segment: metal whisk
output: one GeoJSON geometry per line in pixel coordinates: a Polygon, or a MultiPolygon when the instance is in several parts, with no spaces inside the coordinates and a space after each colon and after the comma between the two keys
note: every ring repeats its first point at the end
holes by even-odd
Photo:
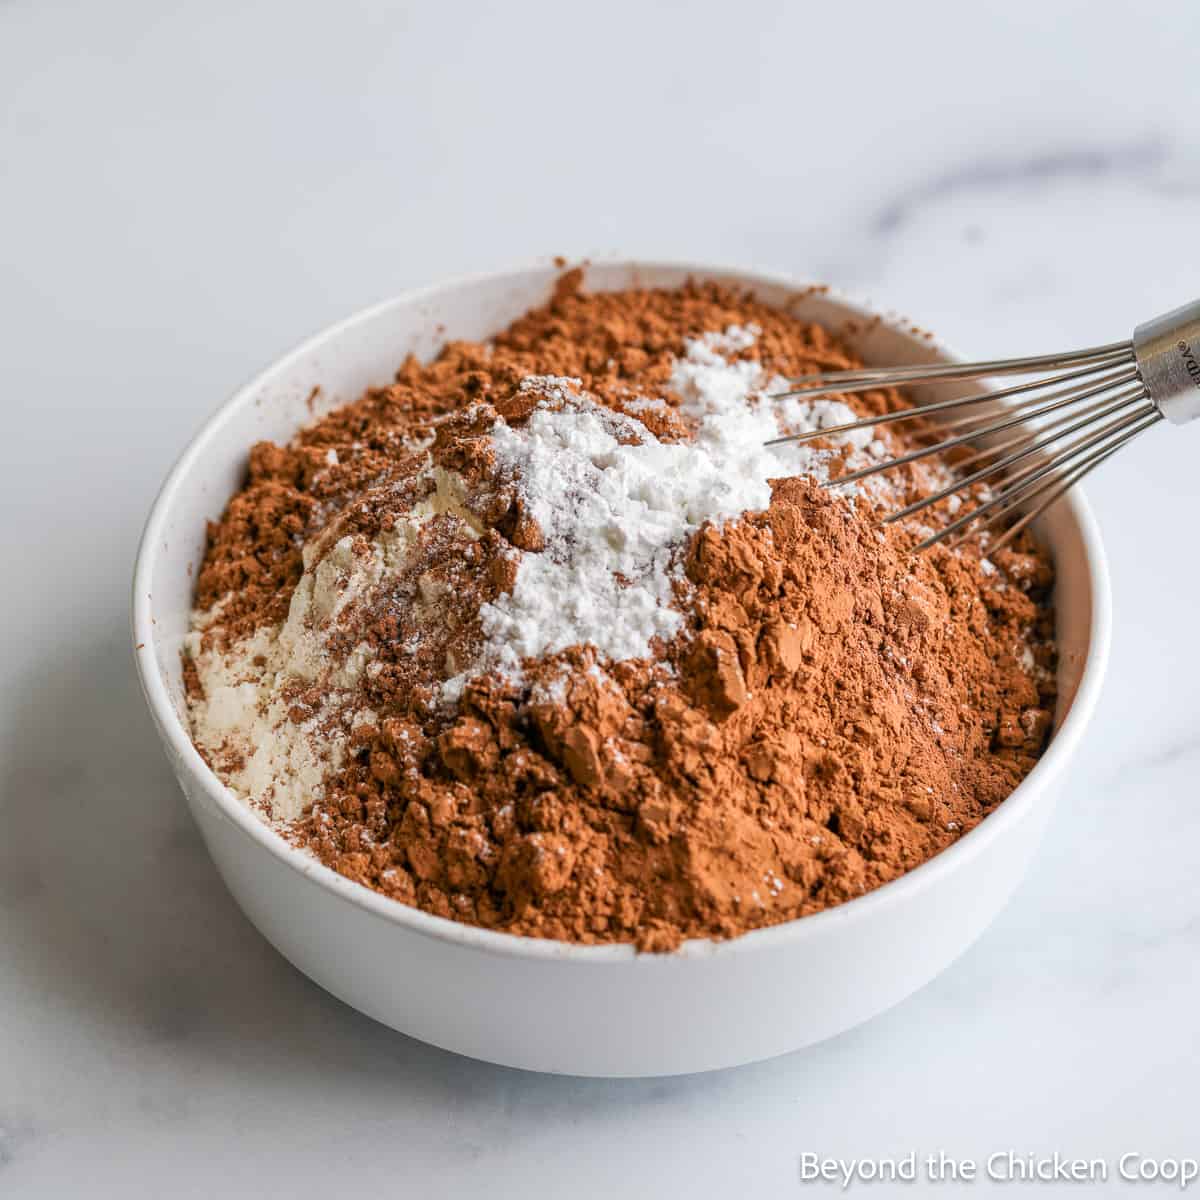
{"type": "Polygon", "coordinates": [[[950,485],[884,518],[886,523],[899,521],[980,483],[990,488],[981,502],[919,543],[919,550],[952,537],[957,542],[970,535],[969,527],[983,519],[979,531],[999,525],[1019,510],[1026,510],[989,548],[990,553],[1007,543],[1094,468],[1164,417],[1179,426],[1200,417],[1200,304],[1198,300],[1138,326],[1130,340],[1064,354],[971,363],[846,370],[796,378],[794,389],[777,395],[813,398],[885,388],[1008,375],[1036,376],[1027,382],[777,439],[772,444],[834,436],[880,425],[962,409],[967,411],[937,426],[951,437],[831,480],[826,486],[839,487],[905,464],[964,446],[972,451],[953,465],[957,477],[950,485]],[[987,404],[988,412],[970,411],[987,404]],[[1013,429],[1013,435],[991,440],[1013,429]]]}

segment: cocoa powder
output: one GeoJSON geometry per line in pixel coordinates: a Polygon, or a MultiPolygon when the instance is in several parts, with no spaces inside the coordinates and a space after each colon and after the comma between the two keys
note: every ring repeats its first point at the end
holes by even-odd
{"type": "MultiPolygon", "coordinates": [[[[612,410],[630,412],[663,441],[691,435],[667,388],[672,363],[690,336],[752,322],[762,330],[743,354],[786,376],[856,364],[829,332],[715,285],[591,295],[571,271],[546,306],[524,316],[488,346],[452,342],[431,365],[407,360],[393,382],[314,424],[287,447],[260,445],[251,452],[248,483],[213,527],[198,584],[197,607],[216,613],[205,625],[205,645],[229,645],[283,619],[304,567],[300,548],[332,532],[364,541],[389,527],[428,490],[416,469],[426,456],[465,479],[472,529],[459,516],[438,516],[422,528],[412,559],[382,600],[348,609],[334,641],[343,654],[366,642],[373,662],[362,683],[362,705],[372,719],[353,728],[348,756],[288,835],[346,877],[427,912],[504,931],[581,942],[633,941],[642,950],[671,950],[687,937],[726,937],[817,911],[864,893],[926,861],[982,820],[1030,770],[1046,743],[1055,698],[1049,560],[1027,533],[989,564],[973,548],[912,553],[921,530],[879,524],[869,497],[850,504],[803,478],[776,481],[769,509],[697,534],[683,550],[685,574],[676,599],[685,627],[651,657],[610,663],[584,645],[525,664],[520,682],[492,672],[468,681],[456,708],[437,704],[438,686],[479,647],[479,606],[511,589],[519,555],[541,552],[541,532],[523,511],[519,492],[498,478],[487,432],[498,416],[520,425],[536,402],[520,384],[529,375],[572,376],[612,410]],[[664,397],[659,409],[636,404],[644,396],[664,397]]],[[[897,493],[907,500],[930,490],[930,467],[901,472],[897,493]]],[[[886,411],[905,404],[894,392],[856,398],[860,411],[886,411]]],[[[296,720],[315,710],[321,696],[296,693],[296,720]]]]}

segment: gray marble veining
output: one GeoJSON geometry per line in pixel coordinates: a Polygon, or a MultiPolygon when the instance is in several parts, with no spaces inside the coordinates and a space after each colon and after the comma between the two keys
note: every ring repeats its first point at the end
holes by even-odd
{"type": "Polygon", "coordinates": [[[1141,187],[1153,180],[1170,160],[1169,150],[1158,138],[1151,138],[1120,145],[1037,150],[1022,157],[1007,159],[979,159],[942,171],[882,203],[868,225],[871,233],[882,238],[896,234],[909,224],[916,213],[932,205],[953,204],[965,192],[989,191],[999,187],[1042,188],[1051,183],[1070,182],[1099,186],[1111,179],[1123,179],[1141,187]]]}

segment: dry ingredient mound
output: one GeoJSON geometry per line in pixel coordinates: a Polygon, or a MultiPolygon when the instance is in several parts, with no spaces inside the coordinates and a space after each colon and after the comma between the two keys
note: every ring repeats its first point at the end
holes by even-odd
{"type": "MultiPolygon", "coordinates": [[[[829,332],[715,284],[589,295],[576,270],[564,275],[552,299],[487,344],[452,342],[427,366],[409,358],[391,383],[316,421],[287,446],[255,445],[245,485],[210,531],[184,663],[194,739],[214,770],[253,808],[343,876],[430,913],[517,934],[672,950],[688,937],[722,938],[811,913],[862,894],[926,861],[983,819],[1033,767],[1048,738],[1055,693],[1050,561],[1027,533],[990,562],[977,547],[912,553],[928,525],[880,526],[878,506],[895,507],[945,482],[943,468],[919,464],[844,496],[818,485],[909,444],[895,433],[764,450],[764,434],[830,427],[853,415],[841,404],[771,400],[785,377],[857,364],[829,332]]],[[[853,398],[857,412],[882,412],[905,404],[894,392],[853,398]]]]}

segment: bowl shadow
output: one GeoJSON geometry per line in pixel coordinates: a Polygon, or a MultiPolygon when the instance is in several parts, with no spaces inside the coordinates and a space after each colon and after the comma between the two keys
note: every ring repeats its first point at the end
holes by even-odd
{"type": "Polygon", "coordinates": [[[763,1068],[660,1080],[589,1080],[539,1075],[470,1060],[410,1039],[365,1017],[321,990],[287,963],[240,913],[211,862],[159,744],[136,680],[125,627],[112,620],[99,636],[62,642],[53,656],[13,685],[21,700],[0,739],[0,939],[26,986],[97,1042],[168,1060],[177,1088],[220,1063],[230,1087],[367,1091],[449,1107],[460,1117],[446,1131],[460,1140],[446,1152],[463,1153],[463,1138],[501,1122],[508,1138],[537,1123],[539,1112],[552,1123],[619,1106],[663,1103],[684,1094],[726,1088],[732,1077],[763,1068]]]}

